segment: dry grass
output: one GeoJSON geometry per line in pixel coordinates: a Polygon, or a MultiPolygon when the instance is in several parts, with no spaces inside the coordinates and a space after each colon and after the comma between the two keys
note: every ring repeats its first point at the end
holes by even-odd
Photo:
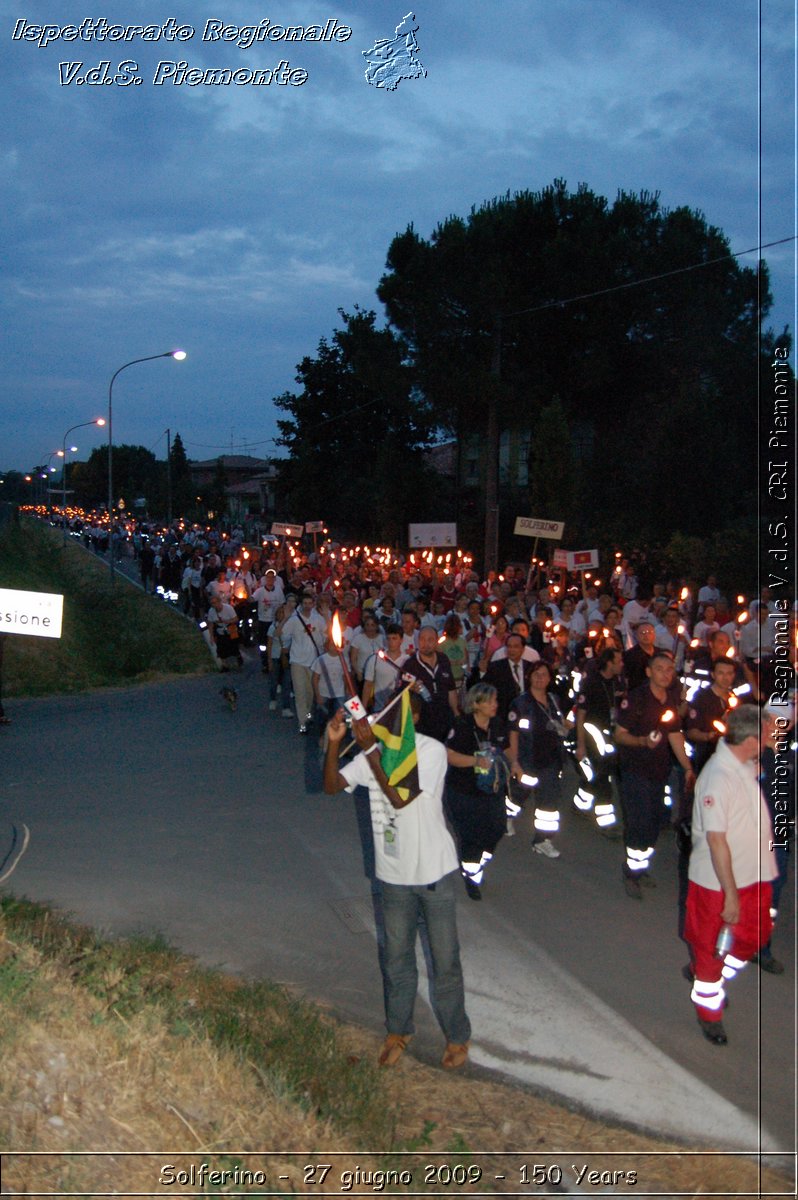
{"type": "MultiPolygon", "coordinates": [[[[124,1191],[150,1194],[272,1191],[283,1195],[340,1193],[343,1173],[356,1170],[409,1170],[414,1182],[385,1192],[542,1194],[540,1189],[519,1187],[521,1163],[562,1164],[564,1182],[574,1187],[573,1162],[597,1171],[636,1170],[637,1184],[583,1188],[587,1193],[727,1196],[793,1194],[786,1179],[735,1156],[709,1157],[580,1116],[519,1089],[468,1074],[451,1076],[406,1056],[395,1070],[379,1072],[374,1066],[380,1038],[357,1028],[339,1025],[317,1008],[271,985],[254,985],[206,971],[158,943],[104,942],[37,906],[7,900],[5,955],[0,968],[0,1146],[16,1151],[4,1160],[3,1192],[102,1194],[124,1191]],[[165,1164],[184,1170],[205,1162],[212,1169],[265,1171],[269,1187],[207,1183],[158,1185],[165,1164]],[[479,1183],[442,1188],[424,1185],[425,1165],[442,1163],[483,1170],[479,1183]],[[303,1164],[321,1161],[333,1163],[325,1182],[312,1184],[304,1177],[303,1164]],[[115,1152],[87,1159],[74,1151],[115,1152]]],[[[374,1187],[352,1187],[350,1194],[374,1194],[374,1187]]]]}

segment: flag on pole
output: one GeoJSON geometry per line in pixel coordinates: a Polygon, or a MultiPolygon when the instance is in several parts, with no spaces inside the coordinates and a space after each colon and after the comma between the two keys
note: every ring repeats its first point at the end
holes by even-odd
{"type": "Polygon", "coordinates": [[[409,689],[404,689],[400,702],[388,706],[377,718],[371,730],[382,744],[381,763],[390,785],[395,788],[404,801],[414,800],[420,793],[414,723],[410,704],[409,689]]]}

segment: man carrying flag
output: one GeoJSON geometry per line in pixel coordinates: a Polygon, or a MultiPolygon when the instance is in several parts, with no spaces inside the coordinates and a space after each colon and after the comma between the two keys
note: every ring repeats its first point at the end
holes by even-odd
{"type": "Polygon", "coordinates": [[[373,727],[364,719],[353,720],[353,732],[361,753],[351,762],[339,769],[338,754],[346,730],[342,709],[330,720],[324,770],[324,791],[331,795],[365,785],[369,792],[377,878],[381,881],[385,940],[384,955],[386,1021],[387,1035],[379,1058],[380,1066],[393,1066],[399,1061],[414,1032],[413,1013],[418,983],[416,950],[419,916],[424,916],[433,966],[431,981],[435,1011],[447,1041],[441,1065],[450,1070],[466,1063],[471,1029],[466,1011],[456,923],[455,897],[459,863],[454,842],[443,815],[443,791],[447,768],[446,750],[441,743],[414,730],[422,708],[420,698],[406,688],[379,716],[373,727]]]}

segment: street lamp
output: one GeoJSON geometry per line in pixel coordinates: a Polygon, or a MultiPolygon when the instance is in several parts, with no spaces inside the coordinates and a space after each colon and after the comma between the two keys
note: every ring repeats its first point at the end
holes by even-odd
{"type": "Polygon", "coordinates": [[[176,349],[171,351],[132,360],[122,365],[112,376],[109,385],[107,426],[108,424],[108,500],[109,538],[109,560],[111,585],[113,586],[115,574],[113,536],[113,488],[112,455],[113,440],[112,429],[112,396],[114,383],[118,375],[124,370],[133,365],[144,362],[169,357],[182,362],[187,356],[186,352],[180,349],[176,349]]]}
{"type": "MultiPolygon", "coordinates": [[[[90,421],[77,424],[69,428],[63,436],[61,456],[63,460],[62,465],[62,520],[63,544],[65,547],[67,538],[66,531],[66,457],[67,449],[66,440],[68,435],[75,430],[82,427],[95,426],[100,427],[105,426],[106,422],[105,418],[97,418],[90,421]]],[[[75,447],[70,447],[71,452],[77,449],[75,447]]]]}

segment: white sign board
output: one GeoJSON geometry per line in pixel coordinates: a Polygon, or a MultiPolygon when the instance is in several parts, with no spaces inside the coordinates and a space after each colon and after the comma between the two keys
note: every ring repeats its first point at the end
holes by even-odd
{"type": "Polygon", "coordinates": [[[304,525],[296,525],[274,522],[271,527],[271,533],[275,535],[281,535],[287,537],[301,538],[304,533],[304,525]]]}
{"type": "Polygon", "coordinates": [[[567,551],[559,549],[554,552],[552,562],[555,567],[564,568],[571,572],[580,571],[597,568],[599,564],[598,549],[579,551],[567,551]]]}
{"type": "Polygon", "coordinates": [[[516,520],[514,531],[515,535],[519,535],[557,540],[562,538],[564,530],[564,522],[553,521],[529,517],[519,517],[516,520]]]}
{"type": "Polygon", "coordinates": [[[324,531],[324,521],[311,521],[305,523],[305,531],[308,533],[319,533],[324,531]]]}
{"type": "Polygon", "coordinates": [[[599,562],[599,553],[597,549],[569,552],[569,557],[571,561],[570,570],[575,571],[598,568],[599,562]]]}
{"type": "Polygon", "coordinates": [[[440,547],[457,547],[457,528],[456,523],[427,523],[425,524],[410,524],[408,538],[409,546],[415,548],[440,547]]]}
{"type": "Polygon", "coordinates": [[[30,635],[60,639],[62,628],[63,595],[0,588],[0,632],[5,633],[30,635]]]}

